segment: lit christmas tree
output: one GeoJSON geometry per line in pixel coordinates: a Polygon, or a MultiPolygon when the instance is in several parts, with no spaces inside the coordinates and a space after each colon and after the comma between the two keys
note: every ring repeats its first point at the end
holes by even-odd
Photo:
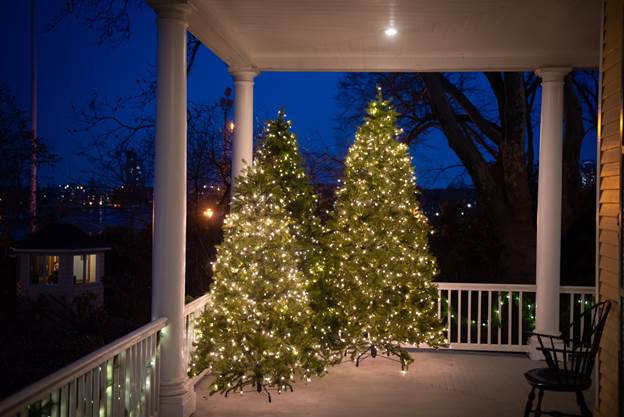
{"type": "Polygon", "coordinates": [[[305,279],[299,268],[299,253],[297,240],[291,231],[293,222],[286,208],[286,201],[275,190],[275,180],[260,163],[246,170],[237,180],[237,192],[232,202],[231,211],[224,223],[224,241],[217,249],[217,259],[213,268],[212,303],[197,324],[198,340],[191,364],[191,373],[196,374],[207,368],[215,378],[210,393],[242,392],[246,387],[269,394],[269,389],[274,388],[279,392],[290,389],[297,378],[308,378],[325,373],[325,361],[319,353],[319,344],[309,330],[311,317],[305,279]]]}
{"type": "Polygon", "coordinates": [[[287,118],[282,108],[278,113],[277,119],[267,122],[261,147],[256,155],[255,164],[263,167],[264,174],[273,179],[273,193],[279,196],[285,203],[285,207],[292,219],[291,229],[299,245],[301,268],[304,273],[314,268],[315,259],[318,246],[318,240],[321,234],[321,224],[316,212],[317,208],[317,197],[312,188],[305,171],[303,161],[295,135],[290,131],[291,123],[287,118]]]}
{"type": "Polygon", "coordinates": [[[347,155],[343,182],[337,193],[335,207],[329,227],[332,232],[327,239],[332,256],[327,265],[329,278],[340,295],[336,303],[345,350],[357,363],[369,354],[374,358],[378,353],[397,356],[404,370],[413,361],[403,345],[417,345],[423,343],[435,347],[444,343],[443,327],[437,316],[437,290],[431,282],[436,273],[436,262],[428,247],[428,236],[431,231],[426,218],[418,207],[416,183],[407,146],[396,140],[401,131],[396,126],[396,114],[388,101],[383,101],[380,89],[377,98],[369,104],[364,123],[357,131],[356,138],[347,155]]]}
{"type": "Polygon", "coordinates": [[[324,257],[319,240],[324,231],[317,213],[318,201],[305,171],[296,136],[291,131],[291,122],[287,118],[283,109],[278,112],[277,119],[267,122],[261,147],[258,151],[254,163],[262,167],[265,174],[272,179],[273,188],[272,193],[279,196],[285,203],[285,208],[292,218],[291,229],[297,243],[299,266],[305,277],[309,293],[310,303],[313,312],[310,330],[320,344],[320,353],[328,363],[338,363],[341,358],[336,329],[335,310],[332,304],[331,288],[322,278],[324,267],[324,257]]]}

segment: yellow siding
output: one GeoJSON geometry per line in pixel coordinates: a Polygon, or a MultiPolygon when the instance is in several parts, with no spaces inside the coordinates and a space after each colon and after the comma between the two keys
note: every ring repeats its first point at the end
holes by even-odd
{"type": "Polygon", "coordinates": [[[603,37],[601,71],[601,84],[599,140],[600,142],[599,161],[598,236],[598,290],[600,299],[609,299],[615,302],[604,333],[598,360],[599,387],[595,415],[603,417],[620,417],[619,398],[622,388],[619,380],[620,330],[620,280],[622,259],[621,254],[621,197],[622,175],[621,169],[623,144],[621,128],[622,100],[622,65],[624,0],[604,0],[603,37]]]}

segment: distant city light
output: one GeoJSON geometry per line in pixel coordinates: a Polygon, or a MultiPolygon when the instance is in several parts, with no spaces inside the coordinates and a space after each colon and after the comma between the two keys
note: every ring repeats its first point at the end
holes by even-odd
{"type": "Polygon", "coordinates": [[[233,132],[235,127],[235,125],[233,121],[230,121],[228,127],[230,132],[233,132]]]}

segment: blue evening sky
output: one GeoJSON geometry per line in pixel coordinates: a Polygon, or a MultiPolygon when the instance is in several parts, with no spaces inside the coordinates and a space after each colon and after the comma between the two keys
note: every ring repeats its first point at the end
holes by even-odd
{"type": "MultiPolygon", "coordinates": [[[[136,91],[136,80],[147,77],[155,72],[156,42],[155,14],[146,5],[132,11],[132,35],[128,42],[117,45],[106,44],[97,46],[97,32],[72,18],[66,19],[52,31],[47,30],[49,23],[62,7],[63,0],[39,0],[38,4],[39,134],[61,159],[52,169],[43,168],[41,183],[84,182],[89,179],[88,162],[78,154],[90,141],[88,134],[68,132],[79,124],[72,106],[85,107],[94,92],[113,99],[136,91]]],[[[319,150],[328,147],[338,152],[343,151],[352,141],[352,134],[345,135],[336,130],[340,109],[336,100],[337,85],[343,73],[265,73],[256,78],[254,111],[257,119],[264,120],[273,117],[278,109],[284,106],[302,147],[319,150]]],[[[0,83],[10,87],[25,110],[30,108],[29,0],[20,2],[8,1],[0,2],[0,83]]],[[[192,101],[210,103],[218,101],[226,87],[232,86],[232,81],[223,62],[206,48],[202,46],[188,80],[188,98],[192,101]]],[[[419,184],[424,187],[444,187],[458,175],[457,169],[438,176],[434,175],[432,169],[458,164],[458,160],[448,148],[444,138],[435,134],[412,149],[419,184]]],[[[584,158],[595,158],[594,144],[588,139],[583,154],[584,158]]]]}

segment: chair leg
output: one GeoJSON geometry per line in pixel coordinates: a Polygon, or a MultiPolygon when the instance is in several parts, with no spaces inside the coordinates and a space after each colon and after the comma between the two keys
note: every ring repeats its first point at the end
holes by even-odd
{"type": "Polygon", "coordinates": [[[541,408],[544,392],[541,388],[538,393],[538,398],[537,405],[535,411],[535,417],[541,417],[541,408]]]}
{"type": "Polygon", "coordinates": [[[531,413],[532,409],[533,402],[535,397],[535,387],[532,387],[532,388],[529,394],[525,407],[524,417],[529,417],[531,413]]]}
{"type": "Polygon", "coordinates": [[[588,406],[587,405],[582,391],[578,391],[576,392],[577,402],[581,410],[581,413],[583,417],[592,417],[592,413],[588,406]]]}

